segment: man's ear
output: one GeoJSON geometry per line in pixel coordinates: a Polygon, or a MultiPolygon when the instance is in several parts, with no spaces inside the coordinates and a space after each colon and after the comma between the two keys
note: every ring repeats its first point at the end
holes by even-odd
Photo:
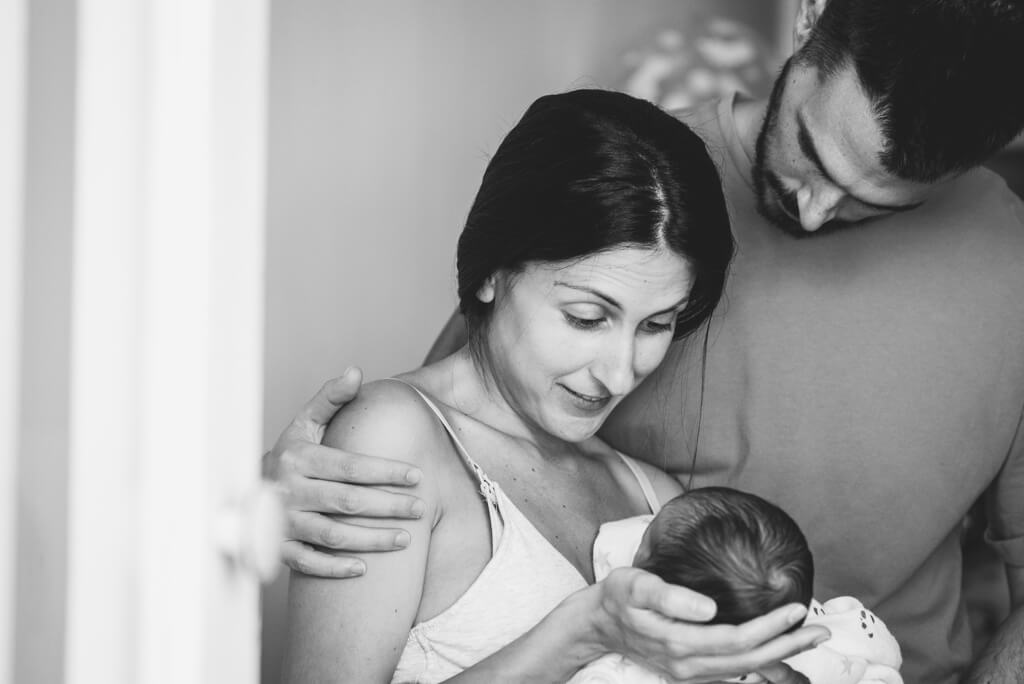
{"type": "Polygon", "coordinates": [[[487,278],[477,291],[476,296],[479,301],[483,303],[489,303],[494,302],[496,290],[496,276],[493,274],[487,278]]]}
{"type": "Polygon", "coordinates": [[[816,24],[825,8],[828,0],[799,0],[799,5],[797,14],[795,20],[793,38],[793,53],[797,52],[805,43],[810,35],[811,31],[816,24]]]}

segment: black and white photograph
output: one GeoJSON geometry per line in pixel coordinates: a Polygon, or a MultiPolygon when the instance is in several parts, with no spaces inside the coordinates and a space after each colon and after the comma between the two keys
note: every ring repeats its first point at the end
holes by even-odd
{"type": "Polygon", "coordinates": [[[1024,684],[1024,0],[0,0],[0,684],[1024,684]]]}

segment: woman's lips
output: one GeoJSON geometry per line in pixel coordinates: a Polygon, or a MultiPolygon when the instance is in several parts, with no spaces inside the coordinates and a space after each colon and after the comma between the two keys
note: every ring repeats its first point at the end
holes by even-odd
{"type": "Polygon", "coordinates": [[[599,412],[605,408],[611,400],[611,396],[607,395],[599,397],[580,393],[575,391],[568,387],[560,384],[559,386],[565,391],[571,405],[584,412],[591,413],[599,412]]]}

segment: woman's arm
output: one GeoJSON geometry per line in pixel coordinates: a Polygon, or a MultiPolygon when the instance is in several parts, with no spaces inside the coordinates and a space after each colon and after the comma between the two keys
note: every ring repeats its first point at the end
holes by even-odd
{"type": "MultiPolygon", "coordinates": [[[[397,383],[370,384],[334,418],[325,435],[325,444],[355,452],[380,454],[417,465],[424,469],[424,482],[411,490],[427,504],[423,517],[405,524],[412,538],[407,548],[396,552],[363,555],[368,572],[360,578],[341,580],[319,578],[292,572],[289,593],[289,623],[285,669],[285,682],[389,682],[416,617],[422,591],[432,527],[439,511],[430,462],[436,420],[410,391],[397,383]]],[[[364,518],[351,521],[371,528],[391,523],[386,520],[364,518]]]]}

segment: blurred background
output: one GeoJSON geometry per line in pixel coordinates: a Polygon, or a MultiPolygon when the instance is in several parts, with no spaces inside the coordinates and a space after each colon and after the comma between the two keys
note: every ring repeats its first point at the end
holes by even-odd
{"type": "MultiPolygon", "coordinates": [[[[371,379],[417,366],[455,305],[455,243],[489,154],[530,103],[541,94],[583,87],[615,88],[676,108],[734,89],[765,96],[789,48],[796,0],[395,1],[289,0],[0,0],[0,148],[5,150],[0,179],[0,428],[0,599],[0,682],[278,682],[287,586],[283,573],[270,585],[257,522],[266,518],[258,481],[258,456],[326,379],[358,364],[371,379]]],[[[1024,185],[1024,146],[1015,144],[992,163],[1020,193],[1024,185]]],[[[997,623],[1006,598],[993,590],[974,597],[981,627],[997,623]]],[[[978,564],[997,588],[999,572],[978,564]]]]}

